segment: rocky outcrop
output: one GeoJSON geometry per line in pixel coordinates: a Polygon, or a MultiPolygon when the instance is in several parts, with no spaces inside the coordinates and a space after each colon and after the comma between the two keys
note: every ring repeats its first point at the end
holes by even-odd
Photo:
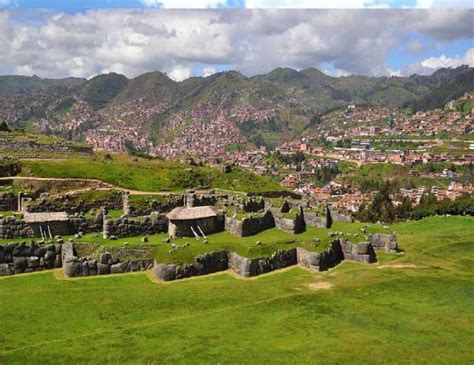
{"type": "Polygon", "coordinates": [[[368,242],[372,245],[373,249],[392,253],[397,252],[398,248],[397,241],[397,237],[395,233],[389,234],[385,234],[378,233],[374,234],[368,234],[367,237],[368,242]]]}
{"type": "Polygon", "coordinates": [[[2,245],[0,245],[0,276],[39,271],[61,267],[62,261],[61,255],[62,251],[62,244],[57,244],[39,245],[33,242],[29,246],[24,243],[13,243],[2,245]]]}
{"type": "Polygon", "coordinates": [[[154,267],[154,272],[157,278],[164,281],[169,281],[196,276],[206,275],[212,273],[223,271],[228,269],[228,259],[226,251],[218,251],[216,252],[212,252],[197,256],[193,263],[183,265],[165,264],[155,262],[154,267]]]}
{"type": "Polygon", "coordinates": [[[273,216],[270,211],[266,211],[262,217],[246,217],[241,220],[233,217],[226,217],[225,225],[225,229],[232,234],[243,237],[246,236],[251,236],[268,229],[275,227],[275,221],[273,216]]]}
{"type": "Polygon", "coordinates": [[[34,233],[32,228],[22,219],[18,219],[13,216],[9,216],[5,217],[0,217],[0,238],[6,239],[17,238],[27,238],[34,237],[34,233]]]}

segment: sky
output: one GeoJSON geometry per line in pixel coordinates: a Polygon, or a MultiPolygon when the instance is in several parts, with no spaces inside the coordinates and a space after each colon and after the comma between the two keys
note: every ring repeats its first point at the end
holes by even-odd
{"type": "Polygon", "coordinates": [[[36,75],[49,78],[72,77],[90,78],[100,73],[117,72],[131,78],[150,71],[161,71],[178,81],[193,76],[208,76],[218,71],[237,70],[248,76],[269,72],[277,67],[290,67],[298,70],[314,67],[334,76],[357,74],[373,76],[406,76],[414,73],[430,74],[442,67],[455,67],[466,64],[474,67],[474,0],[324,0],[96,0],[0,0],[0,74],[36,75]],[[328,3],[334,9],[326,9],[328,3]],[[200,9],[182,9],[192,7],[200,9]]]}

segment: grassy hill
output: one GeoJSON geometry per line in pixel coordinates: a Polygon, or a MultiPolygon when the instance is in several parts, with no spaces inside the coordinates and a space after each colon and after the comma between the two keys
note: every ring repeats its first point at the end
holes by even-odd
{"type": "Polygon", "coordinates": [[[0,76],[0,96],[5,95],[15,94],[30,95],[52,86],[76,86],[80,85],[86,81],[85,79],[77,78],[51,79],[43,79],[36,76],[28,77],[30,76],[0,76]]]}
{"type": "Polygon", "coordinates": [[[111,157],[99,154],[92,157],[73,157],[57,160],[21,160],[22,176],[29,176],[63,178],[84,178],[97,179],[129,189],[154,192],[165,190],[176,191],[205,186],[224,189],[249,192],[278,191],[285,190],[279,184],[269,178],[238,169],[226,173],[219,169],[207,167],[194,167],[174,162],[151,160],[123,155],[115,155],[111,157]]]}
{"type": "Polygon", "coordinates": [[[0,311],[3,321],[3,344],[0,354],[1,363],[22,364],[38,358],[43,364],[70,363],[102,364],[107,363],[224,363],[260,364],[264,363],[385,364],[389,363],[432,364],[469,364],[473,362],[473,340],[474,302],[472,291],[474,281],[473,218],[451,217],[447,219],[434,218],[392,226],[398,233],[402,255],[379,254],[380,263],[371,266],[348,261],[326,273],[314,274],[298,267],[246,280],[222,274],[165,284],[158,284],[150,280],[147,273],[125,274],[66,280],[51,272],[20,275],[1,280],[3,302],[0,311]]]}

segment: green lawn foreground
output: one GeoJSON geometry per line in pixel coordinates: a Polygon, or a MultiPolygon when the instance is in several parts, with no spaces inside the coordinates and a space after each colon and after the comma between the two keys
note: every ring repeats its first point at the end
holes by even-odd
{"type": "Polygon", "coordinates": [[[474,218],[452,217],[448,219],[434,218],[394,225],[405,253],[399,255],[379,254],[380,263],[371,266],[348,261],[326,273],[314,274],[297,267],[249,280],[239,279],[223,274],[165,284],[152,283],[146,273],[71,280],[58,280],[53,272],[24,275],[0,280],[2,303],[0,310],[2,321],[0,360],[1,364],[116,363],[159,364],[163,363],[220,364],[311,364],[315,363],[344,364],[472,364],[474,360],[474,269],[474,218]],[[333,287],[325,290],[312,290],[311,285],[317,283],[333,287]],[[397,269],[395,264],[406,265],[397,269]]]}

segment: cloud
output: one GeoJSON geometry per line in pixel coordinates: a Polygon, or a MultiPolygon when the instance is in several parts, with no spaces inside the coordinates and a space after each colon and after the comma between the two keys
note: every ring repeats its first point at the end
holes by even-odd
{"type": "Polygon", "coordinates": [[[174,9],[182,9],[217,8],[224,7],[227,2],[219,0],[140,0],[142,4],[148,7],[159,7],[174,9]]]}
{"type": "Polygon", "coordinates": [[[474,67],[474,48],[470,48],[464,55],[460,55],[453,57],[447,57],[446,55],[442,55],[438,57],[432,57],[425,59],[420,62],[409,65],[403,68],[399,73],[406,76],[416,73],[420,75],[428,75],[441,68],[454,68],[458,67],[462,65],[466,65],[474,67]]]}
{"type": "MultiPolygon", "coordinates": [[[[311,67],[324,68],[328,63],[337,74],[391,75],[397,73],[388,67],[387,58],[394,49],[405,49],[413,34],[420,34],[432,44],[473,37],[471,22],[473,10],[329,10],[150,10],[123,10],[101,9],[74,14],[56,13],[41,13],[42,21],[33,23],[17,22],[22,10],[0,12],[0,70],[15,68],[17,73],[54,77],[76,76],[90,77],[99,73],[115,71],[132,78],[144,72],[156,70],[167,71],[177,80],[187,76],[204,65],[203,75],[225,67],[235,68],[248,75],[267,72],[277,67],[284,66],[300,69],[311,67]]],[[[217,1],[205,0],[209,4],[217,4],[217,1]]],[[[442,56],[432,53],[433,57],[442,56]]]]}
{"type": "Polygon", "coordinates": [[[169,77],[176,81],[181,81],[190,77],[192,73],[192,71],[190,67],[180,66],[182,65],[178,65],[174,67],[173,68],[168,74],[169,77]]]}
{"type": "Polygon", "coordinates": [[[207,77],[215,73],[216,73],[216,69],[212,67],[207,67],[203,69],[203,76],[206,77],[207,77]]]}

